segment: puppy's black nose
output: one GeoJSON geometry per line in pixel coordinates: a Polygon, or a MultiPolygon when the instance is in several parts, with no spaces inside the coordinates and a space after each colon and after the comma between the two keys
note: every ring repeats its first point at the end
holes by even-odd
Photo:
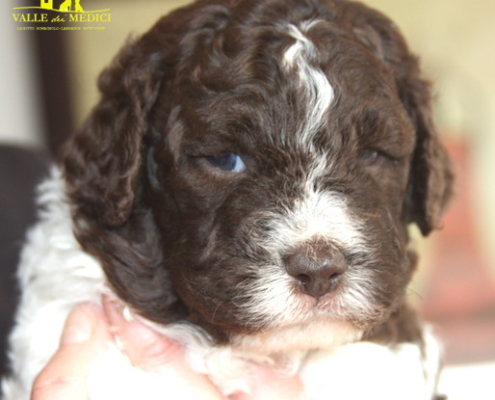
{"type": "Polygon", "coordinates": [[[345,256],[336,248],[326,243],[317,242],[299,246],[294,249],[284,258],[286,270],[289,275],[295,278],[303,292],[315,298],[318,298],[334,290],[335,290],[342,275],[346,269],[346,263],[345,256]]]}

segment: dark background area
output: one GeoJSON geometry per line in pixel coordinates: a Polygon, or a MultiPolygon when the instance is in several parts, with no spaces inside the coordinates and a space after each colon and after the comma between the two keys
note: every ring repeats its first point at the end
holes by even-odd
{"type": "Polygon", "coordinates": [[[18,296],[15,275],[21,249],[25,239],[26,231],[35,221],[35,187],[46,176],[50,161],[56,158],[62,144],[74,129],[72,100],[68,78],[66,36],[60,31],[27,32],[35,50],[35,64],[36,78],[40,83],[42,102],[42,120],[45,126],[40,131],[49,132],[44,139],[46,151],[33,150],[0,144],[0,375],[4,374],[7,368],[6,341],[13,322],[13,316],[18,296]]]}

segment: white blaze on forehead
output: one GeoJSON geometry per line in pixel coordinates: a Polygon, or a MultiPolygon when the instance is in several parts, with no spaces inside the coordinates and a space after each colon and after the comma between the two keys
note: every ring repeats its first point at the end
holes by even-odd
{"type": "Polygon", "coordinates": [[[299,26],[288,25],[285,30],[295,41],[286,51],[284,55],[284,65],[288,72],[296,72],[301,89],[302,97],[306,102],[307,116],[300,122],[294,135],[298,143],[308,150],[313,159],[309,168],[303,188],[304,193],[301,199],[297,200],[290,210],[285,210],[283,217],[275,218],[274,223],[277,238],[273,238],[281,245],[298,244],[316,237],[333,242],[348,250],[363,250],[365,246],[365,241],[360,229],[360,223],[353,218],[342,196],[332,192],[315,189],[315,184],[319,178],[327,174],[331,166],[327,154],[314,146],[313,139],[324,124],[329,110],[334,99],[334,90],[327,77],[321,69],[317,67],[318,50],[313,42],[308,38],[308,33],[319,21],[314,20],[302,22],[299,26]]]}
{"type": "Polygon", "coordinates": [[[325,74],[319,69],[310,64],[310,60],[314,60],[318,56],[318,51],[314,43],[303,33],[319,22],[317,21],[310,21],[301,24],[300,28],[293,25],[287,26],[287,32],[296,40],[294,44],[288,48],[284,55],[284,62],[286,69],[290,71],[296,70],[298,75],[299,83],[306,93],[307,109],[307,117],[305,121],[301,121],[297,134],[298,139],[303,143],[311,146],[311,139],[321,128],[324,122],[325,116],[333,101],[334,97],[334,90],[325,74]]]}

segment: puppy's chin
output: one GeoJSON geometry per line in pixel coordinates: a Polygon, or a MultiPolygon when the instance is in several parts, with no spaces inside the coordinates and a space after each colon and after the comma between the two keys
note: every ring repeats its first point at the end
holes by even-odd
{"type": "Polygon", "coordinates": [[[347,321],[339,320],[328,318],[323,318],[312,321],[307,321],[268,330],[258,333],[246,335],[238,335],[231,338],[233,347],[242,352],[246,352],[270,355],[298,351],[306,351],[314,349],[330,349],[345,344],[360,340],[364,332],[347,321]]]}

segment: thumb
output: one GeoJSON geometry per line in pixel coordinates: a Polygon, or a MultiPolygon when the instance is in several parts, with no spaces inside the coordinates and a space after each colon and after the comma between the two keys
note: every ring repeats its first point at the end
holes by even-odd
{"type": "Polygon", "coordinates": [[[148,375],[141,375],[140,380],[146,379],[146,384],[141,383],[139,387],[152,387],[152,383],[149,378],[155,376],[165,390],[153,390],[158,393],[167,392],[168,398],[197,399],[213,399],[217,400],[221,398],[218,391],[207,377],[192,370],[187,362],[184,351],[180,344],[160,334],[131,316],[124,317],[124,313],[119,305],[107,298],[103,298],[103,307],[112,327],[112,331],[118,339],[118,343],[136,371],[147,371],[148,375]]]}
{"type": "Polygon", "coordinates": [[[87,400],[86,380],[89,373],[92,360],[96,358],[105,351],[108,345],[112,340],[112,336],[108,328],[105,316],[100,308],[93,304],[82,304],[73,310],[66,321],[59,348],[45,368],[40,372],[33,385],[31,400],[87,400]]]}
{"type": "Polygon", "coordinates": [[[137,366],[144,370],[151,370],[175,362],[182,360],[184,356],[181,346],[176,342],[159,334],[135,318],[127,314],[119,303],[104,297],[103,302],[104,311],[108,318],[113,333],[116,337],[121,349],[126,355],[134,366],[137,366]]]}

